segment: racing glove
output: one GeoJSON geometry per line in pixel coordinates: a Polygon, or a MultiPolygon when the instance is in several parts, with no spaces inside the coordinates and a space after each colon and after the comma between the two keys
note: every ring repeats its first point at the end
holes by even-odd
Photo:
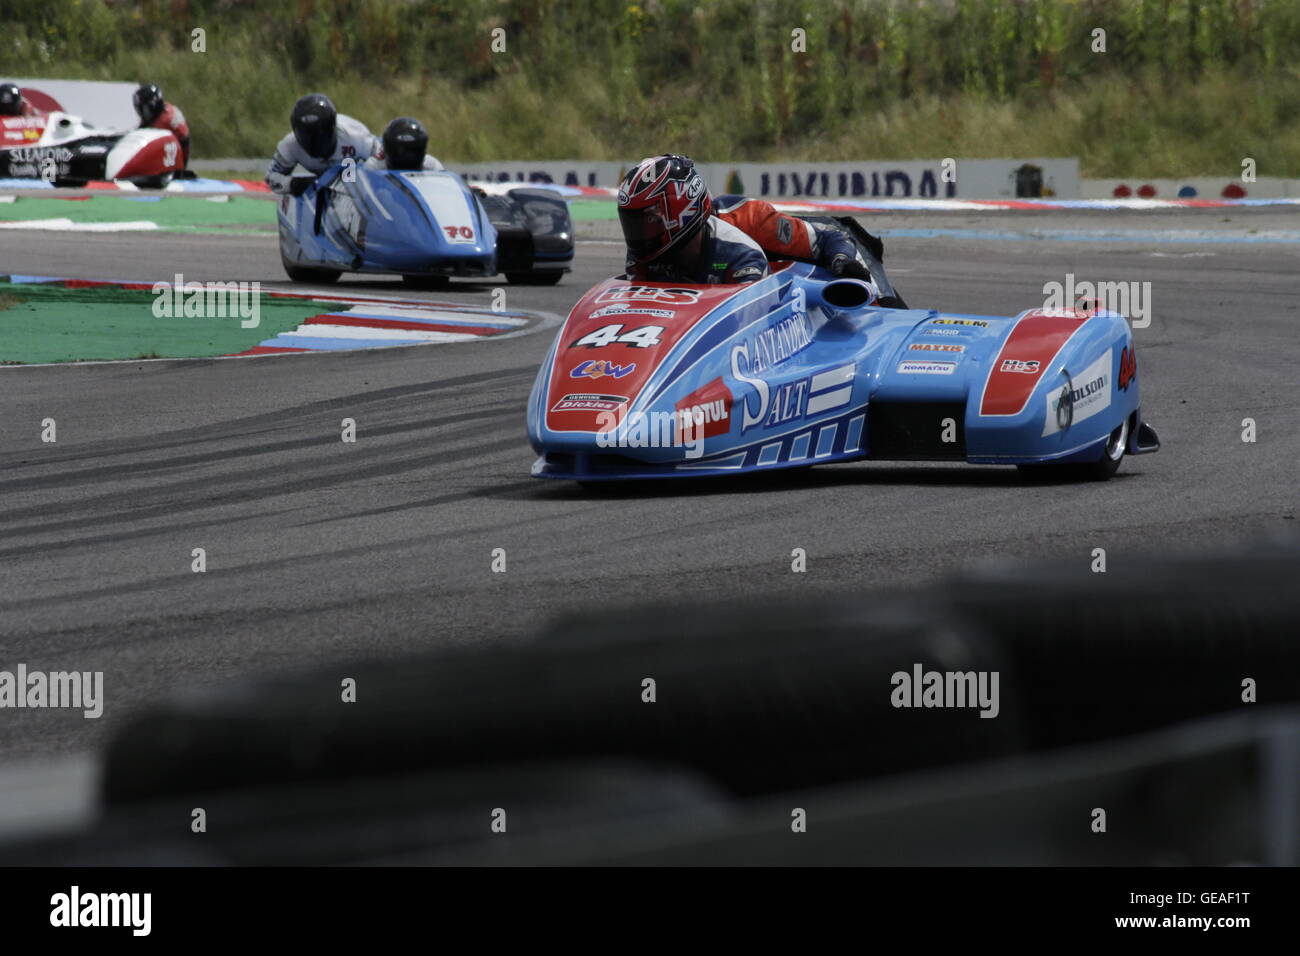
{"type": "Polygon", "coordinates": [[[299,176],[291,179],[289,183],[289,190],[291,194],[296,197],[300,196],[312,185],[316,182],[316,177],[299,176]]]}
{"type": "Polygon", "coordinates": [[[871,276],[869,270],[854,258],[842,253],[834,256],[828,266],[830,272],[838,278],[851,278],[870,282],[871,276]]]}

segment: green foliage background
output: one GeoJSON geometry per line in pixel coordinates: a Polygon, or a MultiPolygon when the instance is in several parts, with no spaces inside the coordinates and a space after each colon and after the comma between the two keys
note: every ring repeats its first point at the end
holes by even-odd
{"type": "Polygon", "coordinates": [[[1086,176],[1238,174],[1243,156],[1256,159],[1259,175],[1300,175],[1300,0],[639,0],[114,0],[0,0],[0,74],[158,82],[191,119],[198,156],[262,156],[286,130],[289,107],[300,93],[318,89],[376,130],[394,115],[417,115],[431,128],[431,151],[456,159],[633,158],[671,148],[703,160],[842,159],[1020,155],[1079,155],[1086,176]],[[195,28],[205,30],[206,53],[190,51],[195,28]],[[791,50],[795,29],[806,31],[806,53],[791,50]],[[1093,52],[1094,30],[1105,30],[1106,53],[1093,52]],[[495,29],[504,30],[505,53],[490,49],[495,29]]]}

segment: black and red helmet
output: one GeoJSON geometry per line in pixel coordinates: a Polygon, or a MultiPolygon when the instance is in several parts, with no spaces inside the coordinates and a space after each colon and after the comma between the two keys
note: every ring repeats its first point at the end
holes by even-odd
{"type": "Polygon", "coordinates": [[[713,206],[711,197],[702,177],[689,158],[678,155],[663,155],[643,160],[623,178],[618,194],[618,212],[631,260],[637,265],[644,265],[657,259],[688,240],[703,227],[712,213],[713,206]]]}

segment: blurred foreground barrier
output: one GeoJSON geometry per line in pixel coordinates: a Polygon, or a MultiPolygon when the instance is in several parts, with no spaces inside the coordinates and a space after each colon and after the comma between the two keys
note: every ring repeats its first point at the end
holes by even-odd
{"type": "Polygon", "coordinates": [[[185,695],[126,726],[106,754],[102,822],[90,833],[0,853],[4,860],[54,854],[85,862],[428,862],[1297,863],[1300,671],[1299,551],[1278,547],[1214,558],[1118,560],[1102,575],[1077,562],[995,565],[919,589],[866,597],[612,608],[555,620],[531,644],[487,647],[269,680],[253,689],[185,695]],[[199,805],[224,823],[198,845],[175,822],[199,805]],[[819,821],[799,842],[768,839],[790,831],[794,806],[819,821]],[[499,808],[509,816],[509,838],[494,842],[486,821],[499,808]],[[340,675],[356,678],[357,704],[341,702],[340,675]],[[1098,807],[1110,821],[1104,835],[1091,828],[1098,807]]]}

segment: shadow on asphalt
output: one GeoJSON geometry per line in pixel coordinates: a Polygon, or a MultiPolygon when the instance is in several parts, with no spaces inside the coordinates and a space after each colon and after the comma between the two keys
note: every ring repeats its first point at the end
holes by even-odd
{"type": "MultiPolygon", "coordinates": [[[[1010,466],[945,466],[856,463],[851,465],[796,468],[748,475],[578,483],[561,480],[542,480],[485,488],[482,497],[521,500],[591,499],[596,500],[631,500],[718,495],[777,493],[837,487],[883,488],[900,487],[1020,488],[1087,486],[1099,483],[1061,474],[1025,474],[1010,466]]],[[[1121,481],[1138,476],[1121,471],[1110,480],[1121,481]]]]}

